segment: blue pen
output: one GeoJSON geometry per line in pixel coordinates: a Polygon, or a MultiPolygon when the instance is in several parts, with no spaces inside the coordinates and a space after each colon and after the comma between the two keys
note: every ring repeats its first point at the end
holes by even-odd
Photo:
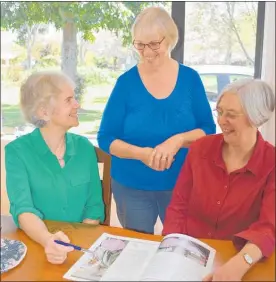
{"type": "Polygon", "coordinates": [[[94,252],[93,252],[89,250],[73,244],[68,243],[58,240],[54,240],[54,242],[60,245],[71,247],[72,247],[76,250],[80,251],[94,255],[94,252]]]}

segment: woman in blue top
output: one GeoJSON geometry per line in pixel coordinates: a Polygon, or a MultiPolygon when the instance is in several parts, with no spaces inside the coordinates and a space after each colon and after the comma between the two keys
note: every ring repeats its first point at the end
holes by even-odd
{"type": "Polygon", "coordinates": [[[163,223],[166,209],[170,201],[173,188],[182,165],[185,159],[189,145],[197,139],[209,134],[215,133],[215,125],[210,108],[201,79],[196,71],[177,62],[170,57],[170,53],[177,43],[178,37],[177,28],[172,18],[164,9],[157,7],[152,7],[144,10],[137,18],[132,29],[133,43],[139,54],[141,59],[138,64],[119,77],[104,111],[98,135],[99,146],[105,151],[112,155],[112,166],[111,170],[112,182],[112,189],[117,208],[117,214],[122,227],[148,233],[153,233],[158,214],[163,223]]]}

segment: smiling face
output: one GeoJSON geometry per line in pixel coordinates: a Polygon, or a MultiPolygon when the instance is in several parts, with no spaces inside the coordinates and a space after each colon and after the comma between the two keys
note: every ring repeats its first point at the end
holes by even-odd
{"type": "Polygon", "coordinates": [[[243,109],[238,96],[234,93],[230,92],[225,92],[221,98],[217,105],[218,123],[221,128],[224,138],[225,142],[232,145],[237,145],[241,143],[241,141],[246,139],[246,136],[256,130],[251,124],[244,110],[243,109]]]}
{"type": "Polygon", "coordinates": [[[158,7],[148,7],[141,12],[136,18],[134,23],[132,27],[132,37],[134,45],[142,61],[146,66],[151,67],[159,67],[170,58],[170,53],[177,43],[178,39],[178,29],[174,21],[168,12],[164,8],[158,7]]]}
{"type": "Polygon", "coordinates": [[[76,100],[74,94],[74,89],[69,85],[64,85],[63,89],[62,87],[62,92],[57,96],[53,113],[51,117],[51,122],[62,127],[69,129],[72,127],[78,126],[79,125],[78,114],[78,110],[80,106],[78,102],[76,100]]]}
{"type": "Polygon", "coordinates": [[[165,36],[156,32],[148,33],[144,33],[146,34],[141,33],[137,34],[133,42],[134,46],[139,54],[140,57],[143,63],[149,66],[157,67],[163,64],[169,57],[169,47],[165,36]]]}
{"type": "Polygon", "coordinates": [[[61,89],[60,93],[55,96],[53,100],[52,105],[47,111],[44,111],[44,119],[49,121],[46,126],[53,126],[62,128],[66,131],[71,128],[79,125],[78,114],[78,110],[80,106],[76,100],[74,96],[74,90],[72,86],[68,84],[65,84],[59,88],[61,89]]]}

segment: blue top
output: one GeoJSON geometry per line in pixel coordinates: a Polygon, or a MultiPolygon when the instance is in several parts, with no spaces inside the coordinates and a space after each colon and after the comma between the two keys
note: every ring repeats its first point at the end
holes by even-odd
{"type": "MultiPolygon", "coordinates": [[[[119,139],[133,145],[141,147],[153,147],[153,148],[172,136],[181,133],[193,130],[198,128],[203,130],[207,134],[214,134],[216,131],[216,127],[203,85],[199,75],[196,71],[179,63],[179,69],[177,81],[174,89],[168,98],[161,99],[157,99],[148,92],[140,77],[137,66],[135,66],[120,76],[117,81],[105,108],[98,134],[98,143],[101,149],[110,154],[109,147],[114,140],[119,139]]],[[[150,168],[140,161],[131,159],[122,159],[112,155],[111,176],[119,183],[130,188],[144,190],[172,190],[174,186],[188,150],[187,148],[183,148],[177,153],[170,169],[162,171],[156,171],[150,168]]]]}

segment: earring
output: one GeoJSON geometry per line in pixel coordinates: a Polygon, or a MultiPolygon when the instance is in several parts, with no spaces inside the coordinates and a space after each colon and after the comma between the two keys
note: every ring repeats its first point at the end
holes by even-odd
{"type": "Polygon", "coordinates": [[[46,125],[48,121],[46,121],[42,119],[37,118],[36,116],[32,116],[31,121],[37,128],[41,128],[45,126],[46,125]]]}

